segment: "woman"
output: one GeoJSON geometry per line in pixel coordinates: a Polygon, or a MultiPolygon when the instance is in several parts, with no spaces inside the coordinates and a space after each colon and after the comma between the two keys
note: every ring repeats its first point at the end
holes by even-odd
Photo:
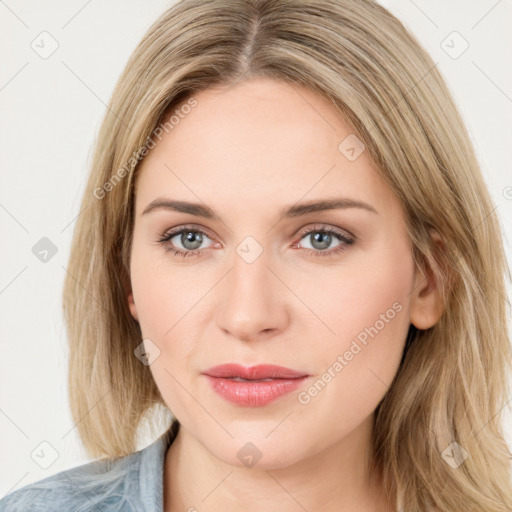
{"type": "Polygon", "coordinates": [[[441,76],[427,54],[396,18],[374,1],[183,0],[161,15],[135,50],[114,92],[98,138],[94,160],[75,231],[63,298],[70,345],[69,383],[73,418],[88,454],[102,459],[62,472],[13,492],[1,501],[2,510],[151,510],[164,512],[234,510],[423,511],[506,511],[512,506],[509,453],[500,422],[511,358],[507,329],[504,278],[509,275],[498,222],[465,128],[441,76]],[[173,413],[170,428],[146,449],[134,452],[141,423],[160,407],[173,413]]]}

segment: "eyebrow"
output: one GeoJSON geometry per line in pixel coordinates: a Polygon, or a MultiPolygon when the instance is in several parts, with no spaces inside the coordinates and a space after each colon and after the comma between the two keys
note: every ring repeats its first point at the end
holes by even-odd
{"type": "MultiPolygon", "coordinates": [[[[330,199],[315,200],[299,203],[283,208],[279,213],[279,218],[294,218],[317,212],[338,209],[358,208],[363,209],[378,215],[377,210],[372,206],[364,201],[347,198],[336,198],[330,199]]],[[[149,203],[141,215],[145,215],[157,209],[161,209],[186,213],[201,217],[208,219],[220,221],[220,217],[210,208],[204,204],[181,201],[164,198],[158,198],[149,203]]]]}

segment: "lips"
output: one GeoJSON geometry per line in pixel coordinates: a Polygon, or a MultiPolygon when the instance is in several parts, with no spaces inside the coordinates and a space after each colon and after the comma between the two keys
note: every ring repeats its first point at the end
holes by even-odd
{"type": "Polygon", "coordinates": [[[264,364],[251,367],[246,367],[233,363],[211,367],[203,373],[212,377],[227,378],[236,378],[251,381],[269,379],[293,379],[307,376],[306,373],[297,371],[281,366],[264,364]]]}
{"type": "Polygon", "coordinates": [[[308,374],[280,366],[272,365],[260,365],[247,368],[237,364],[225,364],[210,368],[203,373],[214,391],[224,399],[239,406],[252,407],[262,407],[295,390],[308,378],[308,374]]]}

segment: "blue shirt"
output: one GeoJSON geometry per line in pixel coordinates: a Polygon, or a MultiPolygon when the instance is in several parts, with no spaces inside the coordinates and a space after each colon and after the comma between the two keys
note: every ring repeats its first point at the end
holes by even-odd
{"type": "MultiPolygon", "coordinates": [[[[163,512],[163,480],[165,457],[168,448],[177,435],[177,428],[171,428],[145,448],[127,456],[108,460],[95,460],[77,467],[62,471],[37,482],[32,483],[10,493],[0,500],[0,512],[163,512]]],[[[179,426],[176,421],[173,425],[179,426]]]]}

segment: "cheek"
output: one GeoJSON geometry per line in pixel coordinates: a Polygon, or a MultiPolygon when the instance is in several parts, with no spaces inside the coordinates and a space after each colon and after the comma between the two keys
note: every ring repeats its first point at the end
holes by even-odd
{"type": "Polygon", "coordinates": [[[404,326],[408,328],[408,321],[402,320],[406,315],[397,313],[407,311],[410,298],[410,290],[413,280],[412,259],[407,252],[389,251],[384,250],[358,255],[357,262],[335,270],[328,275],[315,277],[314,281],[315,287],[311,286],[311,278],[307,277],[298,282],[304,283],[304,289],[298,291],[298,295],[305,297],[316,322],[321,319],[330,332],[330,338],[342,343],[354,338],[376,324],[380,331],[403,330],[404,326]]]}
{"type": "Polygon", "coordinates": [[[143,259],[135,259],[132,283],[143,339],[149,338],[158,348],[158,355],[149,366],[153,379],[169,409],[182,418],[190,405],[190,397],[184,390],[182,386],[188,387],[186,380],[191,370],[190,359],[193,353],[195,334],[190,330],[195,323],[195,309],[199,309],[196,295],[200,292],[204,294],[203,290],[180,278],[180,272],[169,272],[169,267],[155,265],[154,259],[145,266],[143,259]]]}
{"type": "Polygon", "coordinates": [[[134,245],[134,249],[132,253],[131,274],[132,289],[142,332],[147,337],[161,340],[170,335],[169,331],[190,308],[189,304],[198,290],[195,284],[183,279],[179,269],[172,270],[169,260],[173,255],[166,255],[165,251],[151,247],[141,247],[142,241],[138,246],[134,245]]]}
{"type": "Polygon", "coordinates": [[[166,389],[177,386],[171,374],[180,381],[190,368],[188,362],[193,350],[197,334],[201,329],[199,324],[203,318],[201,298],[207,293],[208,287],[204,278],[191,271],[192,266],[186,270],[172,267],[165,252],[161,250],[157,258],[155,248],[134,248],[132,255],[131,275],[132,287],[142,334],[144,339],[149,338],[159,349],[160,355],[150,366],[157,385],[166,389]]]}
{"type": "Polygon", "coordinates": [[[334,287],[331,283],[327,293],[321,294],[317,288],[314,295],[314,308],[333,332],[324,338],[323,348],[317,368],[318,372],[315,389],[306,390],[308,397],[303,395],[303,403],[307,402],[309,396],[316,406],[337,416],[341,422],[349,424],[369,415],[375,408],[386,392],[398,369],[409,325],[408,303],[413,274],[413,264],[406,251],[399,253],[381,251],[374,262],[365,261],[339,277],[334,287]],[[332,408],[333,402],[341,406],[332,408]]]}

